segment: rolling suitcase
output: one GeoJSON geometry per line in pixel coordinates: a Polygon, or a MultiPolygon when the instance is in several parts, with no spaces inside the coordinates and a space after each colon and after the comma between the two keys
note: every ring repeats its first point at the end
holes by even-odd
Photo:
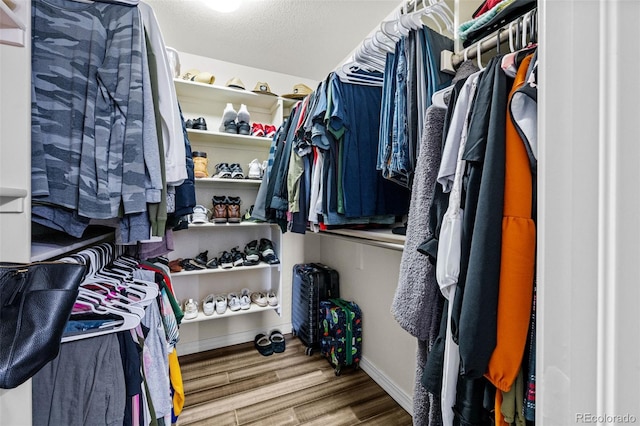
{"type": "Polygon", "coordinates": [[[321,301],[339,297],[339,276],[337,271],[321,263],[294,264],[293,272],[292,295],[292,334],[299,337],[306,347],[306,354],[311,355],[314,349],[320,349],[320,324],[319,309],[321,301]]]}
{"type": "Polygon", "coordinates": [[[335,376],[340,375],[342,367],[352,365],[358,369],[362,351],[362,317],[360,308],[356,303],[340,299],[331,299],[320,303],[322,335],[321,338],[321,352],[335,368],[335,376]]]}

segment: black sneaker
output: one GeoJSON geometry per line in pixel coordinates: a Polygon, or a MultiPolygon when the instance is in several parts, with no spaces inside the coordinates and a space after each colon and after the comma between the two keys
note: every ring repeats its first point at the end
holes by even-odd
{"type": "Polygon", "coordinates": [[[263,261],[269,264],[276,264],[280,263],[273,246],[273,243],[269,240],[265,238],[261,238],[259,245],[259,250],[261,258],[263,261]]]}
{"type": "Polygon", "coordinates": [[[219,261],[221,268],[225,269],[229,269],[233,267],[233,259],[232,255],[228,251],[224,251],[221,256],[220,255],[219,261]]]}
{"type": "Polygon", "coordinates": [[[195,130],[207,130],[207,125],[205,119],[202,117],[200,117],[193,120],[192,127],[195,130]]]}
{"type": "Polygon", "coordinates": [[[238,250],[238,247],[235,247],[231,249],[231,256],[233,261],[233,265],[234,267],[241,266],[244,264],[244,258],[243,253],[238,250]]]}
{"type": "Polygon", "coordinates": [[[234,179],[244,179],[244,175],[243,170],[240,165],[240,164],[237,163],[233,163],[229,165],[229,167],[231,174],[231,178],[234,179]]]}
{"type": "Polygon", "coordinates": [[[208,252],[206,249],[205,251],[199,254],[195,257],[194,256],[194,261],[201,265],[205,266],[206,267],[208,260],[208,252]]]}
{"type": "Polygon", "coordinates": [[[218,163],[220,164],[216,164],[216,174],[212,177],[219,178],[231,178],[232,176],[231,170],[229,167],[228,163],[218,163]]]}
{"type": "Polygon", "coordinates": [[[188,271],[200,270],[205,269],[205,266],[197,262],[193,259],[185,259],[180,262],[181,267],[182,266],[183,270],[188,271]]]}
{"type": "Polygon", "coordinates": [[[237,123],[237,133],[243,135],[250,135],[251,131],[251,127],[249,123],[242,121],[241,121],[237,123]]]}
{"type": "Polygon", "coordinates": [[[211,269],[216,269],[219,267],[218,260],[217,258],[213,257],[206,263],[206,268],[211,269]]]}
{"type": "Polygon", "coordinates": [[[238,126],[234,119],[233,121],[228,121],[223,123],[224,132],[227,133],[234,134],[238,134],[238,126]]]}
{"type": "Polygon", "coordinates": [[[257,265],[260,260],[260,254],[258,248],[258,240],[253,240],[246,245],[244,249],[245,257],[244,266],[250,266],[257,265]]]}

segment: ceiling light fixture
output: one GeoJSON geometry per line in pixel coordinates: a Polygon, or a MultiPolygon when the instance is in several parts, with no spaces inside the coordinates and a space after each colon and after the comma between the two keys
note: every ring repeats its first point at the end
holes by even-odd
{"type": "Polygon", "coordinates": [[[223,13],[230,13],[236,11],[240,7],[242,0],[204,0],[204,3],[209,7],[216,11],[223,13]]]}

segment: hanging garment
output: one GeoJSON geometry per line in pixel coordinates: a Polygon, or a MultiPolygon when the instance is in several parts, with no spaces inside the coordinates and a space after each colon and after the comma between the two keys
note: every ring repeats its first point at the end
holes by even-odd
{"type": "Polygon", "coordinates": [[[72,425],[95,424],[114,426],[123,424],[125,408],[125,398],[126,392],[123,367],[120,355],[120,348],[117,335],[113,333],[87,339],[64,343],[57,358],[48,364],[33,377],[32,392],[33,399],[32,410],[33,425],[72,425]]]}
{"type": "MultiPolygon", "coordinates": [[[[454,300],[460,268],[462,236],[463,209],[461,207],[462,185],[463,174],[466,164],[462,158],[466,145],[471,102],[474,97],[480,73],[476,73],[466,80],[456,103],[451,125],[445,144],[445,150],[457,147],[458,152],[454,177],[450,187],[451,192],[448,207],[443,219],[438,242],[438,259],[436,265],[436,277],[443,296],[450,302],[454,300]],[[462,120],[462,128],[458,125],[462,120]]],[[[450,325],[452,314],[452,304],[447,302],[447,309],[446,313],[447,321],[443,367],[442,389],[441,393],[443,425],[452,426],[454,422],[454,415],[453,408],[455,404],[456,390],[459,367],[459,351],[458,344],[453,339],[450,325]]],[[[442,174],[443,162],[440,163],[439,179],[442,174]]]]}
{"type": "Polygon", "coordinates": [[[333,111],[331,117],[333,130],[342,133],[342,147],[340,161],[340,179],[342,190],[338,192],[338,200],[342,194],[344,216],[348,218],[363,218],[384,215],[403,215],[408,211],[409,191],[403,191],[381,178],[375,167],[376,155],[381,99],[381,87],[345,83],[334,77],[332,91],[333,111]]]}
{"type": "Polygon", "coordinates": [[[99,3],[89,5],[59,0],[33,2],[33,79],[38,107],[36,123],[40,126],[47,159],[48,195],[37,199],[78,211],[81,216],[104,219],[118,217],[120,205],[124,206],[124,213],[136,213],[146,210],[145,170],[142,155],[143,99],[142,80],[142,53],[144,49],[143,36],[138,9],[119,5],[99,3]],[[53,88],[50,81],[56,81],[53,88]]]}
{"type": "MultiPolygon", "coordinates": [[[[486,370],[489,359],[495,347],[497,294],[499,278],[502,212],[504,193],[504,146],[507,96],[511,83],[500,67],[501,56],[496,56],[489,63],[479,83],[464,156],[469,170],[465,205],[464,232],[468,239],[466,245],[463,238],[461,269],[451,327],[455,326],[456,312],[456,302],[460,303],[458,337],[461,359],[461,374],[471,378],[481,377],[486,370]]],[[[457,329],[453,330],[455,339],[457,329]]]]}
{"type": "MultiPolygon", "coordinates": [[[[533,289],[536,237],[535,223],[531,217],[532,207],[532,177],[526,149],[511,119],[511,114],[507,111],[506,131],[505,176],[504,199],[504,215],[502,223],[502,250],[500,270],[499,293],[497,309],[497,337],[496,346],[491,356],[485,376],[500,390],[505,392],[509,391],[520,369],[528,333],[533,289]]],[[[525,75],[532,56],[527,56],[520,66],[509,99],[525,82],[525,75]]]]}
{"type": "Polygon", "coordinates": [[[420,381],[429,352],[438,333],[442,310],[443,299],[436,282],[434,266],[427,257],[421,255],[415,250],[421,242],[431,236],[431,229],[429,225],[429,209],[433,196],[440,159],[445,110],[437,107],[431,107],[426,110],[425,125],[411,195],[411,200],[407,226],[407,236],[400,266],[400,274],[391,309],[392,314],[401,327],[418,339],[416,381],[413,401],[414,405],[413,417],[415,425],[434,425],[441,424],[440,413],[440,404],[433,394],[427,391],[420,381]]]}
{"type": "Polygon", "coordinates": [[[161,30],[151,6],[140,2],[138,6],[149,45],[150,57],[155,72],[153,73],[154,85],[157,89],[158,95],[154,97],[155,108],[160,119],[160,133],[162,141],[166,179],[167,184],[178,187],[187,178],[184,142],[182,128],[181,114],[178,108],[178,101],[172,74],[161,30]]]}

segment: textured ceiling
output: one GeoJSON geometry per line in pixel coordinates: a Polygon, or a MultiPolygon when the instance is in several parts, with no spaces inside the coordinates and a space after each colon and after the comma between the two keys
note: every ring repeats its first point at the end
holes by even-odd
{"type": "Polygon", "coordinates": [[[243,65],[317,80],[321,80],[356,48],[361,41],[386,17],[400,4],[400,0],[236,0],[242,3],[236,12],[226,14],[215,11],[205,6],[206,0],[145,0],[154,10],[161,27],[166,44],[180,51],[243,65]]]}

